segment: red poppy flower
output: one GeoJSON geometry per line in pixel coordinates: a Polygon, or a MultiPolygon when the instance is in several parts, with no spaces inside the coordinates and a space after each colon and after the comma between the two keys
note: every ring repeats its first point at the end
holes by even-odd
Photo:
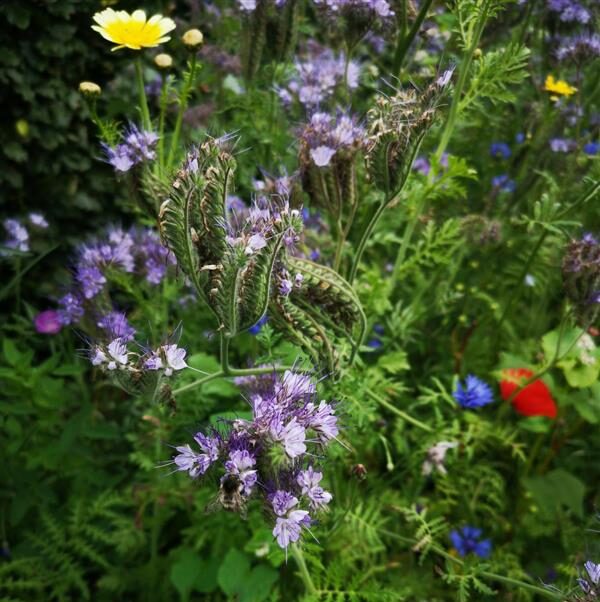
{"type": "MultiPolygon", "coordinates": [[[[511,401],[514,408],[517,412],[525,416],[543,416],[551,418],[555,418],[557,414],[557,407],[549,389],[543,381],[537,379],[518,392],[511,401]]],[[[520,386],[534,375],[532,370],[525,368],[511,368],[502,371],[502,379],[500,383],[501,397],[507,401],[520,386]]]]}

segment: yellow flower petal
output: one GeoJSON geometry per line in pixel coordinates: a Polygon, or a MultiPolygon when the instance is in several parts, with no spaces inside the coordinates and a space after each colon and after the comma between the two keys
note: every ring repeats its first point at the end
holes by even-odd
{"type": "Polygon", "coordinates": [[[176,28],[175,22],[158,14],[147,19],[146,14],[143,10],[139,9],[130,14],[125,11],[116,11],[108,8],[94,15],[93,20],[98,24],[91,27],[106,39],[116,44],[115,50],[125,47],[136,50],[148,47],[154,47],[169,40],[170,37],[164,35],[176,28]]]}

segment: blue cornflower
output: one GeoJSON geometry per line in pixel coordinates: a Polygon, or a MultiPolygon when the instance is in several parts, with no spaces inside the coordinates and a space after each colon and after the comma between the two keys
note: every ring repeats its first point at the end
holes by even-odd
{"type": "Polygon", "coordinates": [[[450,539],[454,548],[456,549],[460,556],[465,556],[471,552],[481,558],[487,558],[491,554],[492,548],[492,544],[490,539],[481,539],[482,530],[471,526],[465,526],[460,529],[451,531],[450,535],[450,539]]]}
{"type": "Polygon", "coordinates": [[[600,151],[600,142],[596,141],[597,142],[589,142],[584,145],[583,149],[584,153],[588,154],[589,155],[595,155],[599,153],[600,151]]]}
{"type": "Polygon", "coordinates": [[[454,398],[461,407],[472,409],[478,408],[486,405],[494,401],[492,391],[488,384],[473,375],[468,375],[464,386],[459,381],[453,393],[454,398]]]}
{"type": "Polygon", "coordinates": [[[502,174],[492,178],[492,188],[498,188],[500,191],[512,193],[516,190],[516,184],[514,180],[510,179],[507,174],[502,174]]]}
{"type": "Polygon", "coordinates": [[[519,144],[522,144],[525,140],[525,134],[522,132],[518,132],[515,137],[515,141],[519,144]]]}
{"type": "Polygon", "coordinates": [[[382,341],[381,340],[377,338],[372,338],[374,339],[370,339],[367,343],[367,346],[374,350],[376,350],[382,347],[383,345],[382,341]]]}
{"type": "Polygon", "coordinates": [[[263,325],[267,323],[268,319],[268,315],[264,315],[258,322],[248,329],[248,332],[252,334],[253,335],[257,335],[261,330],[263,325]]]}
{"type": "Polygon", "coordinates": [[[507,159],[512,155],[511,150],[509,146],[504,142],[495,142],[490,145],[490,152],[491,156],[495,158],[500,158],[507,159]]]}

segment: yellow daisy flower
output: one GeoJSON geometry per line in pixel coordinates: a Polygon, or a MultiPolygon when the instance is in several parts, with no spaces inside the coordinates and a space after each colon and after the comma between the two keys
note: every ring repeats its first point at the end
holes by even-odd
{"type": "Polygon", "coordinates": [[[145,47],[154,47],[169,40],[170,36],[165,35],[177,26],[172,20],[159,14],[147,19],[145,12],[141,10],[134,11],[131,15],[125,11],[116,11],[111,8],[107,8],[92,17],[97,24],[91,27],[106,39],[116,44],[113,51],[126,47],[135,50],[139,50],[145,47]]]}
{"type": "Polygon", "coordinates": [[[556,80],[552,75],[548,75],[545,81],[544,89],[556,95],[560,95],[569,97],[570,96],[577,92],[577,88],[569,85],[566,81],[562,80],[556,80]]]}

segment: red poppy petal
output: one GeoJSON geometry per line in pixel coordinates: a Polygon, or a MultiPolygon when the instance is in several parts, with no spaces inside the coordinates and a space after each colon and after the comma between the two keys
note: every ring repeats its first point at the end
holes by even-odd
{"type": "MultiPolygon", "coordinates": [[[[527,416],[543,416],[551,418],[555,418],[557,414],[557,407],[549,389],[543,381],[537,379],[521,390],[511,401],[515,410],[522,415],[527,416]]],[[[529,369],[525,368],[515,368],[503,370],[502,374],[504,378],[500,383],[501,396],[506,400],[510,398],[521,384],[533,376],[533,372],[529,369]]]]}

